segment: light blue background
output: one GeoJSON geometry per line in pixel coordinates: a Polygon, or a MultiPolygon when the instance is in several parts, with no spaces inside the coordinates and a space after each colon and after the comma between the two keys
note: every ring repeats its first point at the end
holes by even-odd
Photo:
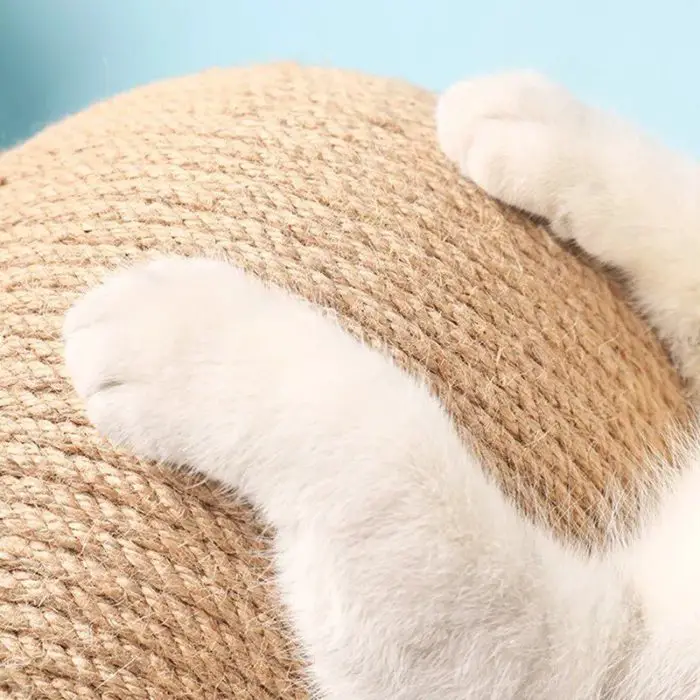
{"type": "Polygon", "coordinates": [[[465,75],[513,67],[533,67],[548,72],[586,98],[630,117],[675,146],[700,154],[700,105],[697,73],[700,66],[700,3],[687,0],[363,0],[0,0],[0,148],[24,139],[44,125],[95,101],[135,85],[216,65],[232,65],[284,59],[356,69],[377,74],[401,77],[436,91],[465,75]]]}

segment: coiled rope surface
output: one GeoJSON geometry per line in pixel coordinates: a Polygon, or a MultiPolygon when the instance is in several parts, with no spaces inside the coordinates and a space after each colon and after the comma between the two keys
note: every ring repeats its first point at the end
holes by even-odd
{"type": "Polygon", "coordinates": [[[0,693],[19,698],[305,698],[298,665],[276,605],[263,536],[250,511],[207,484],[196,483],[113,450],[87,423],[63,373],[59,335],[62,315],[73,299],[107,269],[157,252],[221,252],[259,275],[335,309],[351,331],[388,346],[405,367],[425,373],[502,482],[528,511],[540,510],[560,532],[594,537],[609,511],[602,494],[610,484],[633,483],[643,475],[634,467],[647,445],[662,450],[662,431],[686,412],[677,381],[657,342],[602,275],[553,242],[544,230],[482,196],[447,164],[434,145],[432,96],[402,83],[336,71],[282,65],[212,72],[142,88],[86,110],[0,157],[0,576],[0,693]]]}

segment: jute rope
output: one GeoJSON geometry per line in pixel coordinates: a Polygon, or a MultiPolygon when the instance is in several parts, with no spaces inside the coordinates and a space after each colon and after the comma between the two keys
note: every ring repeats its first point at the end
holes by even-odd
{"type": "Polygon", "coordinates": [[[89,427],[65,378],[58,335],[64,310],[108,268],[158,252],[221,252],[257,274],[336,310],[350,330],[390,349],[405,367],[426,375],[499,478],[527,512],[540,511],[562,533],[592,538],[603,529],[611,506],[602,495],[617,485],[633,485],[645,476],[635,465],[647,448],[663,452],[663,430],[687,414],[677,380],[657,342],[604,276],[552,241],[542,228],[486,199],[449,167],[434,145],[431,95],[401,83],[335,71],[282,66],[211,72],[140,89],[87,110],[0,157],[0,504],[0,694],[20,698],[305,698],[293,645],[289,643],[271,584],[265,537],[248,509],[208,484],[196,483],[114,450],[89,427]]]}

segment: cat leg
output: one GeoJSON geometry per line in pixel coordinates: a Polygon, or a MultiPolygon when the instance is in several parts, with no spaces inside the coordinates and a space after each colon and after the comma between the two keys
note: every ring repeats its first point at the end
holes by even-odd
{"type": "Polygon", "coordinates": [[[604,263],[614,265],[626,275],[638,304],[670,348],[681,372],[696,392],[700,387],[700,172],[694,162],[668,150],[615,117],[583,105],[561,87],[533,73],[512,73],[457,83],[440,98],[437,110],[438,139],[445,153],[467,177],[499,200],[549,220],[553,232],[562,238],[572,240],[604,263]]]}
{"type": "Polygon", "coordinates": [[[640,611],[644,634],[644,643],[640,645],[635,662],[629,666],[620,698],[660,698],[678,700],[693,700],[700,697],[700,549],[700,442],[697,435],[686,451],[684,469],[679,473],[669,474],[667,486],[657,506],[648,508],[637,539],[613,554],[620,570],[641,603],[640,611]]]}
{"type": "Polygon", "coordinates": [[[281,592],[323,698],[363,700],[451,700],[478,699],[547,700],[599,698],[634,616],[617,569],[566,549],[523,519],[488,479],[470,451],[461,442],[439,402],[419,383],[380,354],[359,343],[318,310],[219,261],[166,259],[120,273],[87,294],[69,311],[64,328],[67,368],[94,424],[108,438],[141,456],[193,468],[241,491],[277,529],[276,556],[281,592]]]}
{"type": "MultiPolygon", "coordinates": [[[[638,303],[668,344],[683,374],[696,394],[700,385],[700,190],[697,164],[660,146],[616,118],[580,104],[562,88],[532,74],[515,73],[469,81],[454,86],[443,95],[437,109],[438,136],[443,149],[464,174],[496,198],[549,220],[553,233],[574,241],[602,262],[616,266],[627,276],[638,303]]],[[[700,697],[700,501],[700,443],[696,436],[689,443],[681,476],[668,476],[667,490],[658,504],[649,502],[638,539],[610,555],[628,583],[630,596],[639,601],[641,636],[635,643],[637,650],[628,654],[617,690],[619,697],[689,700],[700,697]]]]}

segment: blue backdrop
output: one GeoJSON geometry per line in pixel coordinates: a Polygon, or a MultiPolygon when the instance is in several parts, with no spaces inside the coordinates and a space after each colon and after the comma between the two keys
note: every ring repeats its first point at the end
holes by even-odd
{"type": "Polygon", "coordinates": [[[658,2],[629,0],[309,0],[0,0],[0,148],[22,140],[43,126],[94,101],[139,84],[216,65],[236,65],[283,59],[353,68],[373,73],[404,78],[437,91],[461,76],[511,67],[533,67],[548,72],[584,97],[632,118],[674,145],[700,154],[700,101],[698,91],[700,4],[685,0],[658,2]]]}

